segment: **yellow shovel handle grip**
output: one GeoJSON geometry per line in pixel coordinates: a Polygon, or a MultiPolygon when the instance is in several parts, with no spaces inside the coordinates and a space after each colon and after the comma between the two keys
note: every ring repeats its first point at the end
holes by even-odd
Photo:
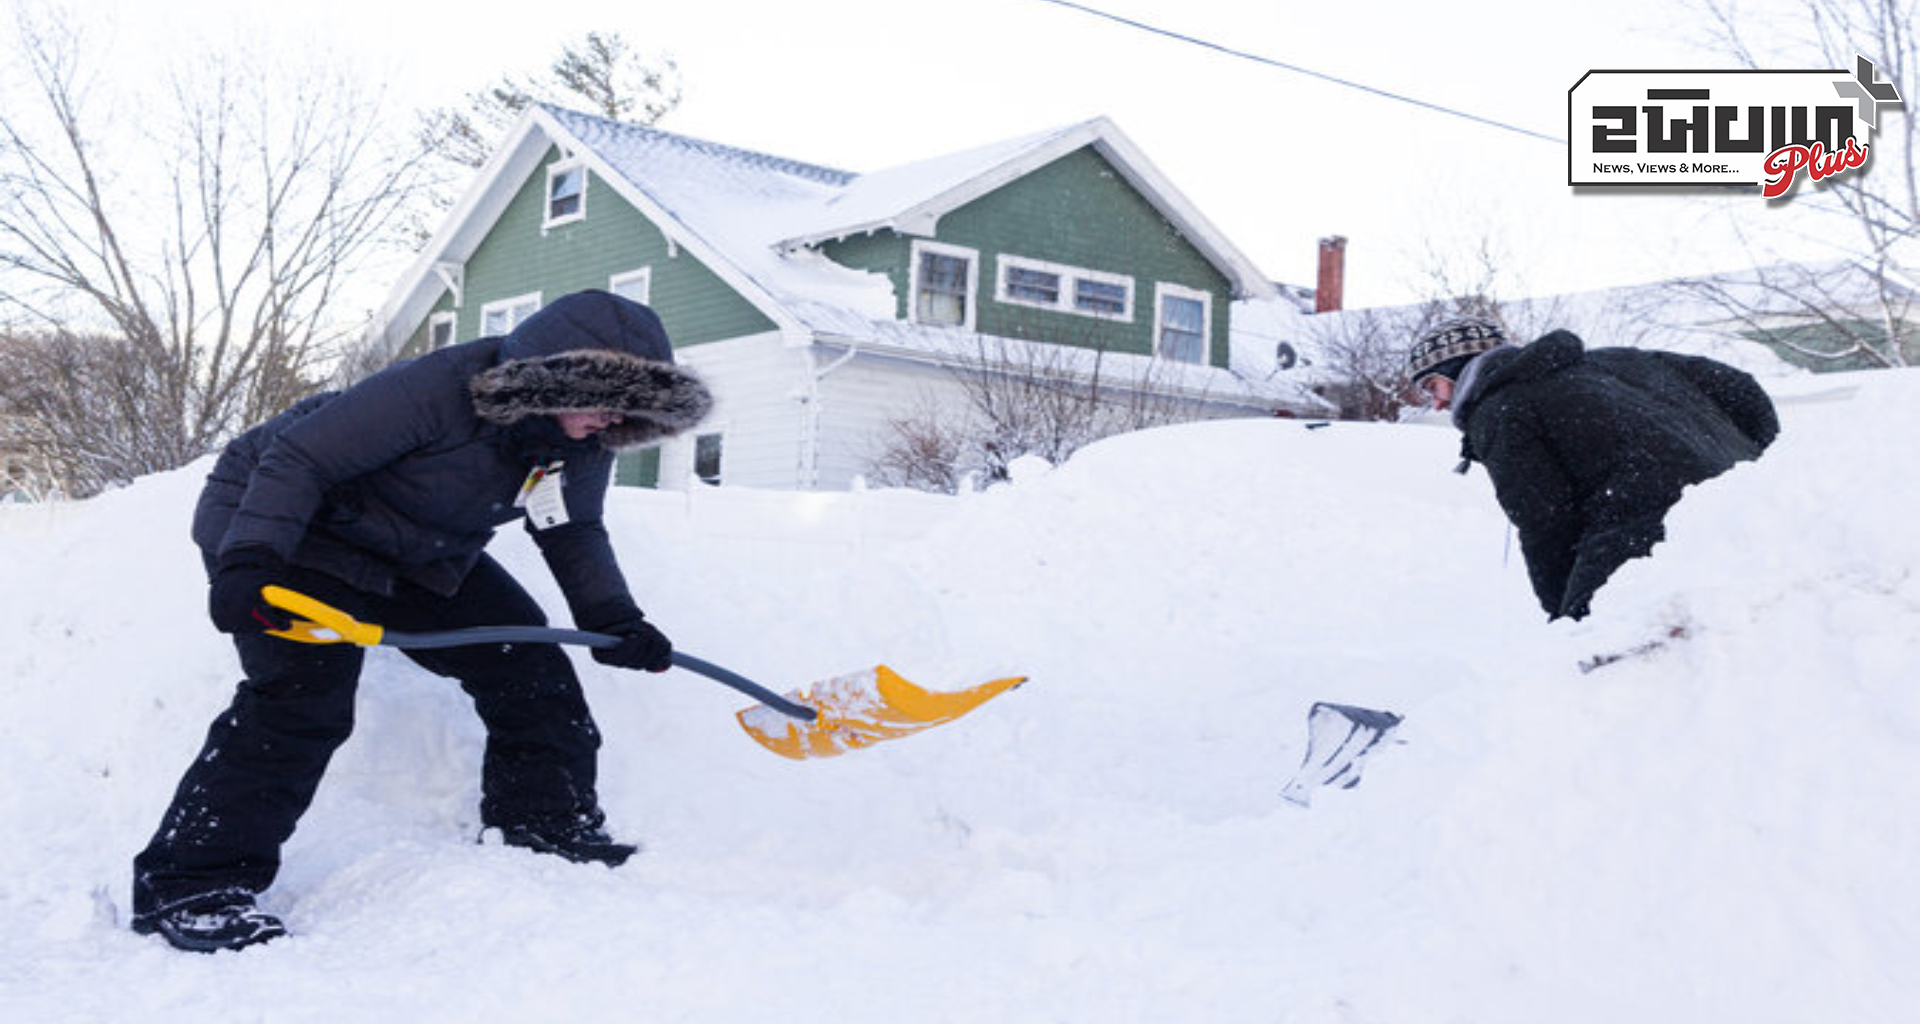
{"type": "Polygon", "coordinates": [[[285,630],[269,631],[269,635],[297,642],[319,644],[347,642],[362,646],[378,646],[385,631],[379,625],[360,622],[347,613],[306,595],[275,585],[268,585],[262,589],[262,597],[270,604],[303,617],[285,630]]]}

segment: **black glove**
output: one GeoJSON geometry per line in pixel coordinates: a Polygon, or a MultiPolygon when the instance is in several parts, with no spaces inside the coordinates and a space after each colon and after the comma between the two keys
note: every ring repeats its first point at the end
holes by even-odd
{"type": "Polygon", "coordinates": [[[621,642],[613,646],[592,648],[592,657],[602,664],[657,673],[666,671],[671,667],[672,643],[664,634],[645,619],[643,614],[629,602],[618,607],[583,616],[580,623],[588,630],[618,637],[621,642]]]}
{"type": "Polygon", "coordinates": [[[283,582],[286,566],[271,549],[244,546],[222,556],[212,576],[209,594],[209,614],[216,628],[223,632],[235,634],[255,634],[290,628],[294,618],[291,613],[267,603],[261,593],[263,586],[283,582]]]}

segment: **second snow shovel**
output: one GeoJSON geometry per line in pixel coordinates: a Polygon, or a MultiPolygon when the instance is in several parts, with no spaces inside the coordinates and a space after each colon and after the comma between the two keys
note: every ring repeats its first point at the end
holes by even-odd
{"type": "MultiPolygon", "coordinates": [[[[793,759],[823,758],[907,735],[954,720],[989,699],[1026,681],[1026,677],[1002,678],[961,691],[943,692],[924,690],[883,665],[797,689],[783,696],[714,663],[677,651],[672,656],[673,664],[724,684],[762,703],[737,713],[738,720],[752,738],[774,752],[793,759]]],[[[266,586],[261,595],[271,604],[305,618],[272,635],[303,643],[348,643],[399,648],[437,648],[483,643],[553,643],[605,648],[620,643],[619,638],[608,634],[540,626],[488,626],[419,633],[390,631],[376,624],[360,622],[347,613],[301,593],[277,586],[266,586]]]]}

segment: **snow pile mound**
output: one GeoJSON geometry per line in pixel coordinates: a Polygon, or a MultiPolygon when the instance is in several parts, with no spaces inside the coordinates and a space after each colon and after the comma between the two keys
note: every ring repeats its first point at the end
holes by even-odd
{"type": "MultiPolygon", "coordinates": [[[[0,1020],[396,1021],[546,1020],[1527,1022],[1891,1020],[1920,944],[1913,864],[1920,853],[1920,532],[1912,528],[1920,376],[1891,372],[1864,378],[1844,400],[1782,406],[1787,431],[1763,460],[1694,489],[1669,519],[1669,540],[1603,589],[1587,622],[1544,624],[1483,474],[1451,475],[1457,435],[1434,427],[1241,421],[1182,426],[1117,438],[977,496],[617,493],[610,525],[641,604],[685,648],[781,689],[881,662],[935,689],[1023,673],[1033,680],[955,724],[829,761],[790,763],[755,746],[732,721],[738,697],[694,676],[625,674],[576,657],[604,734],[601,794],[617,831],[648,849],[614,872],[475,842],[480,731],[460,690],[386,651],[369,656],[355,737],[342,749],[264,904],[287,919],[294,938],[239,955],[184,956],[124,930],[129,865],[237,676],[232,650],[204,623],[202,573],[185,531],[204,464],[74,506],[0,508],[0,551],[10,582],[0,654],[0,1020]],[[1357,789],[1321,791],[1306,811],[1281,799],[1319,699],[1405,714],[1357,789]],[[1581,660],[1661,644],[1584,674],[1581,660]]],[[[552,610],[564,608],[529,543],[510,529],[495,548],[552,610]]]]}

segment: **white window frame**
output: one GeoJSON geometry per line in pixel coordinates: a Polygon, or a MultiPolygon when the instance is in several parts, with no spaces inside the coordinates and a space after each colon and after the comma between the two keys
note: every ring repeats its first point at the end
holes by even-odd
{"type": "Polygon", "coordinates": [[[426,335],[426,347],[429,352],[453,344],[457,337],[457,313],[452,311],[435,312],[429,317],[426,335]],[[436,344],[434,338],[437,328],[447,324],[447,341],[443,344],[436,344]]]}
{"type": "Polygon", "coordinates": [[[542,292],[534,292],[486,303],[481,307],[479,319],[481,337],[503,336],[542,307],[542,292]],[[496,330],[489,328],[489,318],[500,313],[507,314],[509,321],[503,329],[496,330]],[[515,314],[522,307],[529,307],[523,313],[515,314]]]}
{"type": "Polygon", "coordinates": [[[920,324],[918,299],[921,291],[919,270],[922,254],[929,253],[963,259],[967,262],[967,280],[962,324],[933,324],[929,326],[951,326],[970,331],[975,328],[978,304],[979,251],[975,249],[927,240],[914,239],[910,245],[909,286],[907,320],[920,324]]]}
{"type": "Polygon", "coordinates": [[[650,306],[650,284],[651,268],[649,266],[622,273],[611,275],[609,279],[608,290],[616,294],[620,294],[620,289],[637,281],[640,285],[640,296],[633,300],[650,306]]]}
{"type": "Polygon", "coordinates": [[[583,160],[574,157],[558,159],[547,165],[547,176],[546,187],[543,193],[543,212],[542,231],[584,219],[585,215],[590,174],[583,160]],[[560,176],[575,170],[580,171],[578,202],[574,211],[555,217],[553,213],[555,183],[560,176]]]}
{"type": "Polygon", "coordinates": [[[1210,366],[1212,330],[1212,292],[1164,282],[1156,282],[1155,292],[1153,345],[1156,358],[1163,358],[1186,364],[1187,360],[1174,360],[1162,353],[1162,345],[1164,325],[1164,297],[1172,297],[1200,301],[1202,308],[1201,341],[1201,359],[1188,365],[1210,366]]]}
{"type": "Polygon", "coordinates": [[[1004,304],[1044,309],[1119,323],[1133,323],[1135,299],[1134,279],[1130,276],[1094,270],[1009,254],[1001,254],[997,259],[996,287],[995,300],[1004,304]],[[1014,295],[1010,292],[1009,279],[1014,268],[1056,275],[1060,280],[1060,290],[1055,302],[1049,303],[1014,295]],[[1123,311],[1117,314],[1078,308],[1077,297],[1078,282],[1082,280],[1118,286],[1123,289],[1123,311]]]}

